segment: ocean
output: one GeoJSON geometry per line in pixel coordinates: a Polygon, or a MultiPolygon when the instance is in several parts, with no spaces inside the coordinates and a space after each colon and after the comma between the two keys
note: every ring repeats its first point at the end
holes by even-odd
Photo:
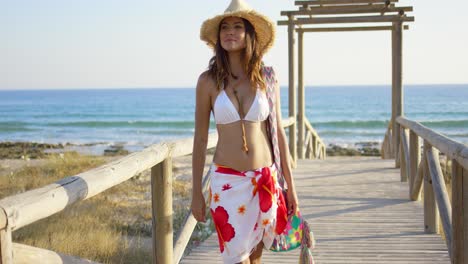
{"type": "MultiPolygon", "coordinates": [[[[61,143],[88,144],[104,147],[115,144],[123,144],[129,151],[136,151],[157,142],[193,136],[194,126],[195,88],[186,88],[168,89],[163,88],[151,89],[128,89],[25,90],[0,90],[0,141],[25,141],[45,143],[61,143]]],[[[351,147],[360,142],[381,142],[391,117],[391,89],[389,85],[368,86],[330,86],[306,87],[306,115],[325,143],[351,147]]],[[[420,122],[424,125],[461,143],[468,144],[468,84],[460,85],[404,85],[404,112],[406,117],[420,122]]],[[[286,86],[281,88],[282,117],[287,117],[288,102],[286,86]]],[[[214,132],[216,128],[211,115],[210,132],[214,132]]]]}

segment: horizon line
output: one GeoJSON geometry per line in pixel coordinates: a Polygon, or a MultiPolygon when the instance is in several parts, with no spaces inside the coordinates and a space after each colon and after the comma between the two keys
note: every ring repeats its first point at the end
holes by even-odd
{"type": "MultiPolygon", "coordinates": [[[[117,90],[122,89],[120,90],[127,89],[193,89],[196,87],[190,87],[174,86],[166,87],[160,86],[158,87],[92,87],[94,88],[86,87],[80,87],[58,88],[0,88],[0,91],[28,91],[61,90],[117,90]]],[[[387,87],[392,85],[390,84],[315,84],[313,85],[306,85],[303,87],[311,87],[315,88],[322,87],[335,87],[339,86],[344,87],[351,87],[374,86],[385,86],[387,87]]],[[[455,86],[468,85],[468,83],[414,83],[410,84],[403,84],[403,86],[429,86],[444,85],[455,86]]],[[[282,88],[289,86],[286,84],[279,86],[282,88]]]]}

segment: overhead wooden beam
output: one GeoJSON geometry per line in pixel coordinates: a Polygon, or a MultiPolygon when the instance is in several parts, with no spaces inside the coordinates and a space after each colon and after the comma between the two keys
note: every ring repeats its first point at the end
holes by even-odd
{"type": "Polygon", "coordinates": [[[295,5],[298,6],[308,6],[327,5],[331,5],[350,4],[364,4],[385,3],[395,3],[399,1],[397,0],[314,0],[312,1],[295,1],[295,5]]]}
{"type": "Polygon", "coordinates": [[[301,15],[338,14],[373,13],[382,13],[409,12],[414,10],[411,6],[397,7],[393,6],[387,7],[381,4],[376,5],[360,5],[338,6],[327,6],[302,8],[302,6],[299,10],[285,11],[281,11],[281,15],[285,16],[289,15],[293,15],[297,16],[301,15]]]}
{"type": "MultiPolygon", "coordinates": [[[[298,32],[329,32],[350,31],[377,31],[392,30],[393,26],[370,26],[368,27],[337,27],[317,28],[299,28],[295,30],[298,32]]],[[[407,30],[410,26],[404,24],[403,29],[407,30]]]]}
{"type": "Polygon", "coordinates": [[[321,24],[344,23],[357,23],[380,22],[399,22],[397,21],[406,22],[410,22],[414,21],[414,17],[410,17],[395,15],[385,15],[381,16],[363,16],[341,17],[331,17],[309,18],[298,18],[292,21],[278,21],[278,25],[289,25],[290,22],[296,25],[313,24],[321,24]]]}

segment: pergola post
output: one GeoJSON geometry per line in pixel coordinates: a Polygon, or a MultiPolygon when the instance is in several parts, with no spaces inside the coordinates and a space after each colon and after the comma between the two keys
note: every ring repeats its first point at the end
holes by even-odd
{"type": "Polygon", "coordinates": [[[392,124],[393,138],[392,140],[393,150],[395,150],[395,167],[398,168],[400,167],[400,160],[398,152],[401,140],[399,130],[400,132],[400,125],[396,121],[396,117],[404,115],[403,108],[403,101],[402,78],[402,21],[392,22],[392,120],[391,118],[392,124]]]}
{"type": "MultiPolygon", "coordinates": [[[[289,80],[288,84],[289,98],[289,117],[293,117],[296,118],[296,106],[295,99],[296,101],[295,88],[295,83],[294,76],[295,78],[294,67],[294,46],[295,42],[294,37],[295,30],[294,19],[294,15],[288,15],[288,55],[289,59],[288,63],[289,69],[289,80]]],[[[294,164],[297,162],[297,149],[296,132],[297,122],[294,122],[289,128],[289,145],[291,157],[294,164]]]]}
{"type": "Polygon", "coordinates": [[[299,159],[304,159],[305,157],[304,145],[305,133],[305,125],[304,121],[305,117],[305,96],[303,76],[303,36],[304,32],[300,29],[298,29],[298,119],[297,117],[298,123],[298,141],[297,146],[298,144],[297,150],[299,159]]]}

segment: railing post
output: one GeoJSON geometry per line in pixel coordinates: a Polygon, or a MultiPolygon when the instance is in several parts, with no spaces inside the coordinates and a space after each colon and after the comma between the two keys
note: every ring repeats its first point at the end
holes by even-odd
{"type": "MultiPolygon", "coordinates": [[[[402,77],[402,21],[397,21],[392,23],[392,115],[393,135],[392,144],[396,147],[393,149],[398,150],[398,146],[400,145],[400,135],[399,131],[400,125],[395,119],[399,116],[404,116],[403,107],[403,100],[402,77]]],[[[400,166],[398,156],[395,162],[395,167],[397,168],[400,166]]],[[[400,151],[400,157],[402,154],[400,151]]]]}
{"type": "Polygon", "coordinates": [[[294,16],[290,14],[288,17],[288,54],[289,62],[288,60],[289,70],[289,80],[288,84],[289,100],[289,117],[294,117],[295,122],[289,127],[289,146],[292,160],[295,165],[297,162],[297,149],[296,130],[297,126],[296,107],[296,96],[294,60],[294,46],[295,42],[294,33],[295,33],[294,16]]]}
{"type": "Polygon", "coordinates": [[[170,155],[162,162],[151,168],[151,181],[152,203],[152,214],[153,252],[153,263],[164,264],[169,264],[173,263],[173,214],[172,207],[173,203],[172,198],[172,158],[170,155]]]}
{"type": "Polygon", "coordinates": [[[435,199],[430,172],[428,166],[428,162],[426,153],[427,153],[426,149],[432,147],[425,139],[424,142],[424,185],[424,217],[425,233],[433,233],[440,234],[439,225],[440,220],[439,215],[439,211],[435,199]]]}
{"type": "Polygon", "coordinates": [[[409,177],[410,181],[409,180],[410,188],[409,190],[410,198],[413,191],[413,189],[415,185],[415,181],[417,178],[418,164],[419,166],[421,158],[419,138],[416,133],[412,130],[410,129],[410,158],[409,171],[410,173],[409,177]]]}
{"type": "Polygon", "coordinates": [[[407,150],[407,143],[406,139],[407,139],[406,133],[406,129],[402,126],[400,126],[400,149],[399,153],[400,165],[400,178],[401,182],[407,182],[408,180],[407,166],[409,166],[406,161],[410,158],[406,156],[408,153],[404,150],[407,150]]]}
{"type": "Polygon", "coordinates": [[[11,229],[8,225],[8,220],[7,215],[4,209],[0,207],[0,264],[12,264],[13,262],[13,247],[11,229]]]}
{"type": "Polygon", "coordinates": [[[299,28],[298,33],[298,116],[297,121],[298,119],[298,125],[297,127],[298,131],[297,150],[299,159],[304,159],[304,142],[305,126],[304,122],[305,116],[305,91],[303,79],[303,32],[299,28]]]}
{"type": "Polygon", "coordinates": [[[468,170],[464,169],[454,158],[452,161],[452,236],[453,240],[452,247],[452,263],[468,263],[468,180],[463,178],[468,177],[468,170]]]}

